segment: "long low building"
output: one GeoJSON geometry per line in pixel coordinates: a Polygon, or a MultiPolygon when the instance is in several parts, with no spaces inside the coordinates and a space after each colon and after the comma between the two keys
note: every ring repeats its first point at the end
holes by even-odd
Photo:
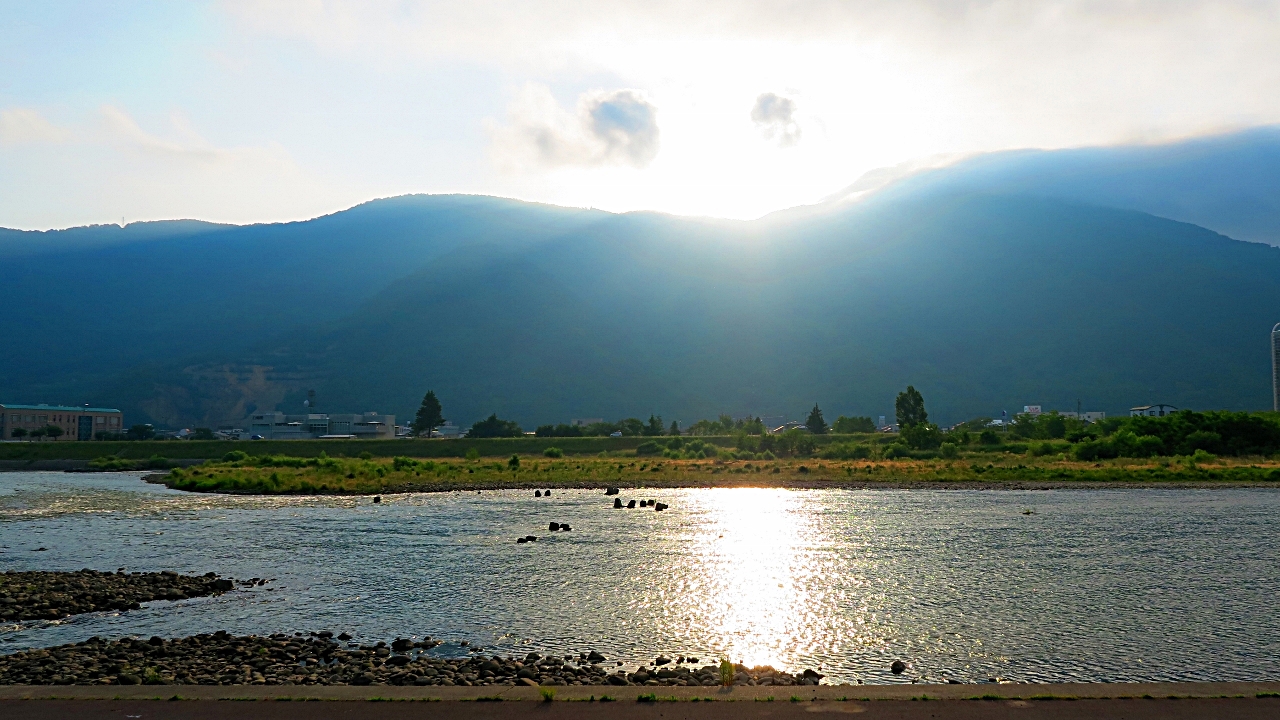
{"type": "Polygon", "coordinates": [[[20,439],[31,436],[32,431],[42,431],[51,426],[62,429],[62,434],[57,436],[45,435],[47,439],[57,441],[84,441],[94,439],[101,434],[118,434],[124,432],[123,414],[119,409],[50,405],[0,404],[0,439],[20,439]]]}
{"type": "Polygon", "coordinates": [[[252,415],[246,424],[248,434],[266,439],[315,439],[336,438],[373,439],[395,439],[395,416],[369,412],[361,414],[326,414],[320,413],[289,415],[282,412],[274,411],[252,415]]]}

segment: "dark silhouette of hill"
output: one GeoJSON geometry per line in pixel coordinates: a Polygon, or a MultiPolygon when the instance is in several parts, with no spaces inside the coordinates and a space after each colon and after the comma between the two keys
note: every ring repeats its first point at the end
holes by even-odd
{"type": "Polygon", "coordinates": [[[650,213],[612,214],[468,196],[414,196],[377,201],[312,221],[247,227],[153,223],[127,238],[112,226],[45,233],[46,247],[0,235],[7,303],[0,321],[0,397],[13,401],[121,405],[131,421],[151,420],[168,427],[235,424],[257,408],[301,409],[307,389],[316,389],[322,410],[393,412],[408,419],[427,387],[441,396],[447,418],[466,424],[495,412],[527,426],[579,417],[661,416],[686,423],[720,413],[802,416],[817,400],[831,419],[839,414],[892,415],[893,396],[909,383],[923,391],[932,417],[947,423],[1035,403],[1051,408],[1120,410],[1157,401],[1190,408],[1265,409],[1271,400],[1266,334],[1280,315],[1280,248],[1238,241],[1190,223],[1038,193],[928,181],[919,175],[865,199],[747,222],[695,220],[650,213]]]}

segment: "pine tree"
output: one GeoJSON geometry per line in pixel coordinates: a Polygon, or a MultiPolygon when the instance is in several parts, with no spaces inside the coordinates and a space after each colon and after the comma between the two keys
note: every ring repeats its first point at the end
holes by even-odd
{"type": "Polygon", "coordinates": [[[442,407],[434,392],[429,390],[424,397],[411,426],[415,435],[427,434],[428,438],[436,428],[444,424],[445,420],[442,416],[442,407]]]}
{"type": "Polygon", "coordinates": [[[646,436],[660,436],[664,434],[664,431],[661,417],[651,415],[643,429],[642,434],[646,436]]]}
{"type": "Polygon", "coordinates": [[[668,434],[672,436],[677,436],[681,435],[679,427],[678,422],[673,420],[671,423],[668,434]]]}
{"type": "Polygon", "coordinates": [[[828,429],[819,406],[815,404],[808,417],[806,422],[806,426],[812,434],[825,434],[828,429]]]}

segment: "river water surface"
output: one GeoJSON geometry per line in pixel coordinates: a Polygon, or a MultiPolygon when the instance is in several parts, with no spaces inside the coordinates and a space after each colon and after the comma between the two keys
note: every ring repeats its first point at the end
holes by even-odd
{"type": "Polygon", "coordinates": [[[496,654],[597,651],[633,666],[662,653],[767,665],[794,672],[813,666],[836,682],[981,681],[996,677],[1022,681],[1268,680],[1280,679],[1280,492],[1267,489],[1162,489],[1011,491],[691,489],[624,490],[622,498],[655,498],[669,510],[614,510],[602,491],[559,491],[542,500],[525,491],[391,495],[375,506],[369,498],[228,496],[186,493],[144,483],[136,474],[0,473],[0,569],[163,570],[273,579],[265,586],[212,598],[150,603],[137,612],[89,614],[61,622],[0,625],[0,652],[127,634],[177,636],[222,629],[237,634],[345,629],[362,642],[429,635],[449,642],[434,652],[463,654],[463,638],[496,654]],[[887,671],[894,658],[912,664],[902,677],[887,671]],[[548,533],[551,521],[571,523],[571,533],[548,533]],[[540,537],[536,543],[514,543],[527,533],[540,537]]]}

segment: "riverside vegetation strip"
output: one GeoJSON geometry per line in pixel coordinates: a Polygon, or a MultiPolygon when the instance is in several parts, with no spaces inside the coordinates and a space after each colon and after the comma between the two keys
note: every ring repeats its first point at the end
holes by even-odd
{"type": "Polygon", "coordinates": [[[534,488],[676,487],[759,487],[838,488],[938,486],[951,487],[1010,487],[1131,486],[1145,484],[1244,485],[1263,484],[1280,486],[1280,463],[1264,458],[1229,458],[1200,463],[1189,460],[1110,460],[1091,463],[1042,457],[1034,458],[997,453],[975,454],[959,460],[840,460],[801,458],[764,460],[649,457],[571,457],[516,456],[504,462],[478,459],[439,460],[270,456],[252,456],[231,452],[225,460],[151,476],[151,480],[179,490],[244,494],[360,494],[534,488]]]}
{"type": "Polygon", "coordinates": [[[594,651],[559,657],[529,653],[521,659],[478,655],[462,658],[434,658],[427,652],[442,643],[433,639],[396,639],[390,644],[359,645],[334,641],[331,631],[304,635],[236,636],[222,631],[177,639],[133,638],[108,641],[95,637],[78,644],[31,650],[0,657],[0,684],[65,685],[390,685],[445,686],[581,685],[604,686],[715,686],[723,683],[741,685],[816,685],[823,676],[811,670],[795,676],[769,667],[747,668],[738,664],[726,678],[718,665],[692,666],[696,659],[656,659],[653,668],[641,667],[633,671],[600,665],[606,658],[594,651]]]}
{"type": "Polygon", "coordinates": [[[54,620],[75,614],[99,611],[120,611],[138,609],[141,603],[159,600],[178,600],[196,597],[219,595],[234,588],[234,582],[211,573],[201,576],[188,576],[169,571],[154,573],[103,572],[85,569],[73,572],[11,571],[0,573],[0,621],[54,620]]]}

